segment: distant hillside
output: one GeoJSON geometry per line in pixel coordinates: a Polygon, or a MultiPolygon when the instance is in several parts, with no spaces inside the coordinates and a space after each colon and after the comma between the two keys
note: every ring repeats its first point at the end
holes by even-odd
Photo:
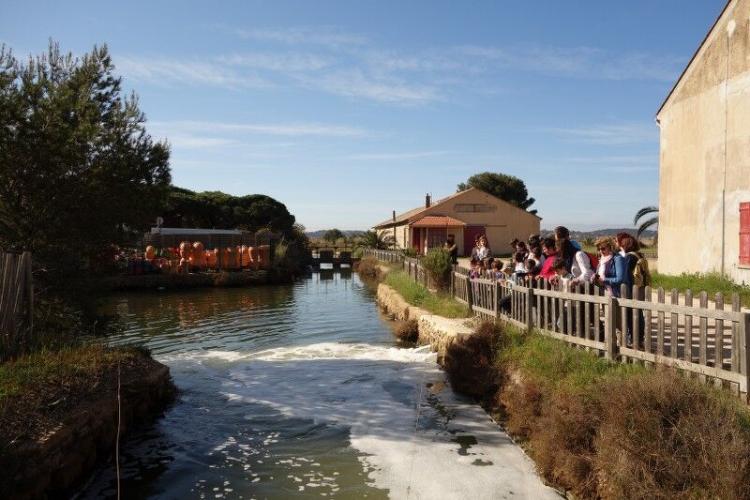
{"type": "MultiPolygon", "coordinates": [[[[327,230],[319,230],[317,231],[310,231],[305,233],[309,238],[314,239],[321,239],[327,230]]],[[[348,237],[358,236],[364,233],[366,231],[358,230],[342,230],[340,231],[348,237]]]]}

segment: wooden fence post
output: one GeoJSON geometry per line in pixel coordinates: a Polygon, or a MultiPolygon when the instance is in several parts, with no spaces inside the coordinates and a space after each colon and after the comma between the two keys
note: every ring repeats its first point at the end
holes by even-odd
{"type": "Polygon", "coordinates": [[[617,344],[617,338],[616,311],[619,306],[616,299],[613,297],[609,297],[605,314],[605,339],[606,351],[605,355],[608,360],[616,360],[617,344]]]}
{"type": "Polygon", "coordinates": [[[472,311],[473,301],[473,288],[472,283],[470,278],[466,279],[467,298],[468,306],[470,311],[472,311]]]}
{"type": "Polygon", "coordinates": [[[531,284],[529,284],[525,294],[526,308],[526,317],[525,319],[527,331],[530,332],[533,328],[533,313],[532,315],[533,307],[533,302],[534,298],[533,293],[533,289],[531,284]]]}
{"type": "Polygon", "coordinates": [[[750,313],[744,313],[738,327],[738,336],[740,367],[740,372],[743,376],[743,380],[744,388],[740,386],[740,391],[744,393],[745,401],[750,403],[750,313]]]}
{"type": "Polygon", "coordinates": [[[499,282],[495,280],[493,290],[493,314],[496,321],[499,316],[499,307],[498,309],[499,303],[500,287],[499,282]]]}

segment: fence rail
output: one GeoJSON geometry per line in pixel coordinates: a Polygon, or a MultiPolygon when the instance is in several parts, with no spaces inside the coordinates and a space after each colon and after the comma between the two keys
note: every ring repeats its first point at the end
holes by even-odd
{"type": "MultiPolygon", "coordinates": [[[[750,385],[750,313],[741,311],[739,294],[734,294],[726,305],[722,294],[716,294],[711,303],[705,291],[695,294],[689,289],[683,294],[673,290],[621,286],[618,297],[606,294],[604,289],[588,284],[558,290],[545,281],[531,285],[485,279],[471,279],[463,269],[456,267],[451,274],[450,293],[456,300],[467,305],[476,316],[492,320],[503,320],[524,329],[533,329],[576,346],[595,351],[612,360],[664,365],[695,374],[702,381],[726,388],[747,398],[750,385]]],[[[417,259],[404,258],[403,268],[415,281],[427,285],[427,274],[417,259]]]]}
{"type": "Polygon", "coordinates": [[[7,253],[0,251],[0,360],[6,359],[23,352],[30,342],[33,331],[33,308],[34,296],[32,280],[32,266],[31,255],[28,251],[21,254],[7,253]]]}
{"type": "Polygon", "coordinates": [[[369,248],[363,249],[363,256],[369,256],[374,257],[379,260],[384,262],[393,263],[399,263],[403,262],[405,258],[404,254],[400,251],[390,250],[381,250],[369,248]]]}

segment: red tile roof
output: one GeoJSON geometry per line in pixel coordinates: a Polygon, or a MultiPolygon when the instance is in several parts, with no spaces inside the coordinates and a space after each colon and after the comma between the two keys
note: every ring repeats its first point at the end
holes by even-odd
{"type": "Polygon", "coordinates": [[[457,219],[447,216],[426,216],[411,224],[411,227],[417,228],[436,227],[461,227],[466,225],[465,223],[457,219]]]}

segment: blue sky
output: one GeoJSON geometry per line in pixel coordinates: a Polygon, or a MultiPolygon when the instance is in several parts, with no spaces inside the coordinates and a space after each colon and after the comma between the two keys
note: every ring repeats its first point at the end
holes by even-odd
{"type": "Polygon", "coordinates": [[[577,229],[629,225],[636,209],[658,201],[658,132],[653,115],[724,5],[724,0],[651,0],[620,2],[545,1],[529,2],[356,1],[114,2],[51,2],[3,0],[0,6],[0,40],[20,55],[45,51],[49,37],[59,42],[63,50],[81,54],[96,44],[107,43],[127,88],[136,90],[153,136],[171,141],[174,184],[196,190],[219,190],[234,194],[264,193],[281,200],[309,230],[333,227],[359,230],[421,203],[427,191],[437,198],[453,193],[457,184],[479,171],[501,171],[524,179],[546,228],[561,224],[577,229]]]}

